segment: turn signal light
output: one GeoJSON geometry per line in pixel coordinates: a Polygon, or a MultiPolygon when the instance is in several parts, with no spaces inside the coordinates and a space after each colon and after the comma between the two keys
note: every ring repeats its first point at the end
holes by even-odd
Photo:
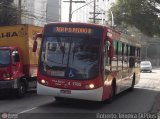
{"type": "Polygon", "coordinates": [[[13,78],[12,79],[9,73],[4,73],[3,76],[4,80],[12,80],[13,78]]]}

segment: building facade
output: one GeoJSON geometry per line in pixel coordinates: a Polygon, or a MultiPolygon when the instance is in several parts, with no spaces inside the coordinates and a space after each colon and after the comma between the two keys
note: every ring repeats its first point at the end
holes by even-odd
{"type": "Polygon", "coordinates": [[[14,0],[14,4],[20,9],[17,11],[21,12],[21,16],[19,17],[21,17],[19,23],[24,24],[33,24],[34,23],[34,19],[35,19],[33,12],[34,14],[34,9],[35,5],[33,0],[14,0]]]}
{"type": "Polygon", "coordinates": [[[35,6],[34,14],[36,17],[35,21],[34,19],[34,24],[40,26],[44,26],[45,22],[46,24],[46,19],[47,5],[47,0],[35,0],[35,4],[34,2],[35,6]]]}
{"type": "Polygon", "coordinates": [[[14,0],[15,7],[16,6],[17,6],[21,12],[20,20],[19,23],[24,24],[31,24],[39,26],[44,26],[45,23],[54,22],[62,21],[61,20],[61,0],[14,0]]]}
{"type": "Polygon", "coordinates": [[[47,0],[46,15],[46,21],[47,23],[52,22],[57,22],[61,21],[61,0],[47,0]]]}

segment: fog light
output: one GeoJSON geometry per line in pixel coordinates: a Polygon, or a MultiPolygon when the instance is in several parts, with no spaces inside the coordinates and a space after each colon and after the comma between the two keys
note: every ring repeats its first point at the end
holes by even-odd
{"type": "Polygon", "coordinates": [[[89,88],[93,89],[95,87],[94,84],[90,84],[89,87],[89,88]]]}
{"type": "Polygon", "coordinates": [[[4,80],[11,80],[13,78],[11,78],[9,73],[4,73],[3,76],[4,80]]]}

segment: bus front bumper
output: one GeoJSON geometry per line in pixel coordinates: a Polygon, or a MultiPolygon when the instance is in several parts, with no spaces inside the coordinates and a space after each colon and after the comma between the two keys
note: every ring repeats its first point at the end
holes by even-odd
{"type": "Polygon", "coordinates": [[[80,99],[84,100],[97,101],[102,101],[103,87],[97,88],[98,89],[88,90],[77,90],[62,89],[49,87],[42,85],[39,83],[37,83],[37,94],[44,95],[50,95],[56,97],[62,97],[67,98],[80,99]],[[68,92],[69,90],[69,92],[70,93],[65,93],[65,90],[68,92]]]}
{"type": "Polygon", "coordinates": [[[11,89],[16,89],[18,87],[17,84],[17,80],[7,80],[9,81],[0,80],[0,90],[11,89]]]}

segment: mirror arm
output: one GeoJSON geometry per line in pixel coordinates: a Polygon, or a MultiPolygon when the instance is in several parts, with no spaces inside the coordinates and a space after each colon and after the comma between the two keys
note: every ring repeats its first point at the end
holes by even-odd
{"type": "Polygon", "coordinates": [[[36,38],[42,38],[42,33],[37,33],[33,38],[34,41],[38,39],[36,38]]]}

